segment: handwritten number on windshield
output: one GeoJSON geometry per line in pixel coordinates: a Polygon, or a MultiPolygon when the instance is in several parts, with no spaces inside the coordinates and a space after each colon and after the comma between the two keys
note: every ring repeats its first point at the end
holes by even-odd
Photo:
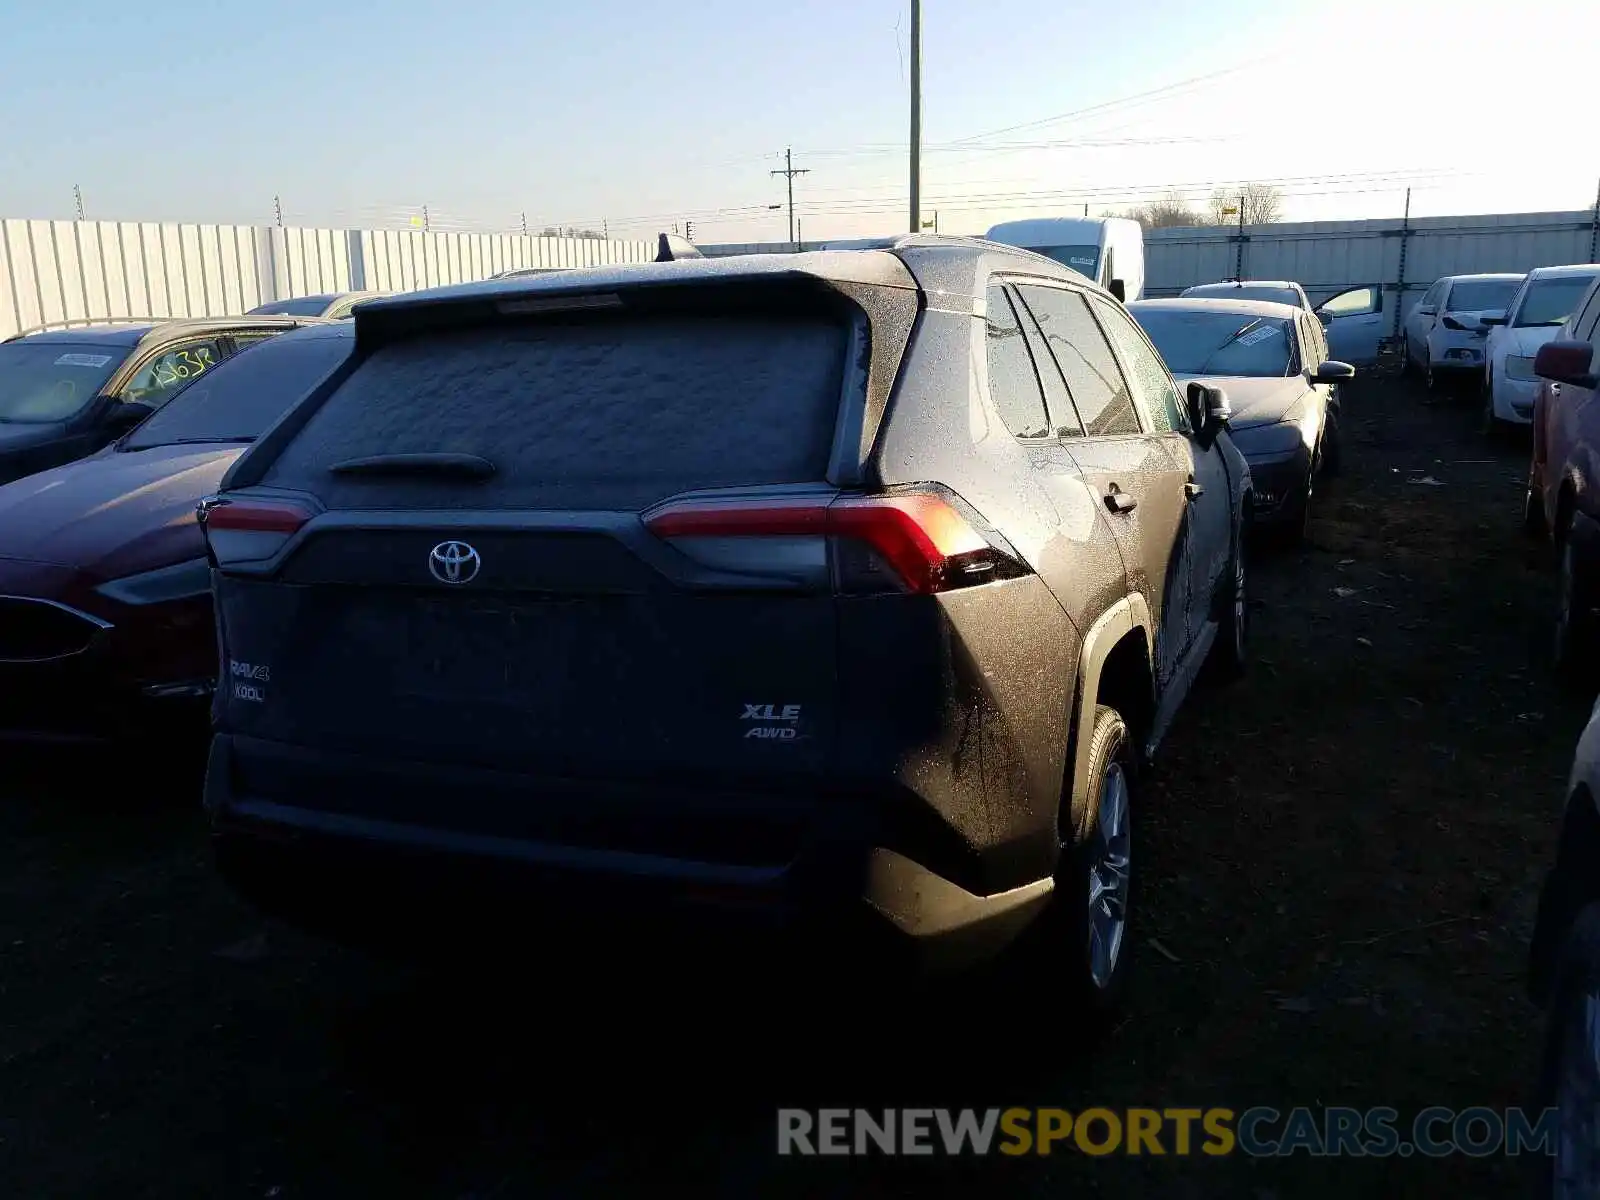
{"type": "Polygon", "coordinates": [[[209,347],[202,346],[191,349],[181,349],[157,361],[154,367],[153,390],[164,390],[202,374],[214,364],[213,353],[209,347]]]}

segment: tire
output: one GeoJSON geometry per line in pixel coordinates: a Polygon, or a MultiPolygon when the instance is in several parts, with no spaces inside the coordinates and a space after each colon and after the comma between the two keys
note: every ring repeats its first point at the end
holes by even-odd
{"type": "Polygon", "coordinates": [[[1246,673],[1248,662],[1248,621],[1247,522],[1242,522],[1235,540],[1235,550],[1228,569],[1229,574],[1219,598],[1222,607],[1216,641],[1212,648],[1208,665],[1220,680],[1238,679],[1246,673]]]}
{"type": "Polygon", "coordinates": [[[1342,469],[1342,448],[1337,415],[1331,413],[1325,418],[1321,454],[1321,471],[1324,476],[1330,478],[1338,476],[1342,469]]]}
{"type": "Polygon", "coordinates": [[[1126,723],[1114,707],[1095,705],[1092,724],[1079,732],[1090,739],[1091,812],[1081,835],[1075,826],[1071,808],[1071,779],[1065,781],[1058,821],[1059,857],[1050,904],[1028,932],[1013,961],[1021,967],[1028,986],[1044,988],[1069,1005],[1082,1024],[1103,1025],[1116,1013],[1126,993],[1136,892],[1133,788],[1137,773],[1137,757],[1126,723]]]}
{"type": "Polygon", "coordinates": [[[1546,520],[1541,497],[1533,484],[1530,469],[1530,480],[1525,493],[1521,525],[1523,534],[1530,539],[1543,540],[1548,533],[1546,520]]]}
{"type": "Polygon", "coordinates": [[[1570,536],[1571,521],[1569,517],[1558,544],[1559,558],[1558,606],[1554,635],[1554,656],[1558,676],[1568,687],[1585,690],[1593,683],[1596,643],[1596,621],[1592,611],[1593,599],[1570,536]]]}
{"type": "Polygon", "coordinates": [[[1497,416],[1494,407],[1493,381],[1491,375],[1486,378],[1482,386],[1483,402],[1481,408],[1480,431],[1490,442],[1499,443],[1508,440],[1510,424],[1497,416]]]}

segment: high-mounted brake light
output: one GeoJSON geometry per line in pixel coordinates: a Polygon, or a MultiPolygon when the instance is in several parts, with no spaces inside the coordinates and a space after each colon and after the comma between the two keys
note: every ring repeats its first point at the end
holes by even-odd
{"type": "Polygon", "coordinates": [[[662,538],[827,537],[864,545],[895,574],[906,589],[919,594],[931,594],[1028,573],[1028,569],[998,535],[985,536],[963,512],[957,500],[933,488],[870,496],[847,496],[825,499],[692,500],[667,504],[644,517],[647,528],[662,538]]]}

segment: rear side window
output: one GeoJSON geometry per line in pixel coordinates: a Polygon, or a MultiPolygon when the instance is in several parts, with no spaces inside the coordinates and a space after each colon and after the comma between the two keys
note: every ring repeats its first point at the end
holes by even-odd
{"type": "Polygon", "coordinates": [[[1133,321],[1120,306],[1096,300],[1096,310],[1127,369],[1130,381],[1138,391],[1157,432],[1165,432],[1184,427],[1180,401],[1172,379],[1165,364],[1133,321]]]}
{"type": "Polygon", "coordinates": [[[353,351],[354,339],[350,337],[290,336],[273,338],[243,350],[179,391],[170,402],[142,424],[121,446],[124,451],[185,442],[253,440],[326,377],[353,351]]]}
{"type": "Polygon", "coordinates": [[[580,322],[453,330],[381,346],[362,360],[269,469],[262,482],[312,491],[332,506],[555,507],[634,509],[694,488],[812,482],[824,479],[832,450],[849,330],[842,320],[814,316],[626,317],[580,322]],[[441,452],[478,455],[496,466],[492,478],[474,483],[426,478],[384,479],[329,472],[340,462],[368,456],[441,452]]]}
{"type": "Polygon", "coordinates": [[[1104,335],[1080,293],[1058,288],[1023,286],[1019,290],[1045,336],[1046,343],[1062,373],[1087,435],[1136,434],[1141,431],[1129,388],[1104,335]]]}
{"type": "Polygon", "coordinates": [[[988,288],[985,336],[988,380],[991,396],[1007,429],[1017,438],[1037,438],[1049,435],[1049,423],[1040,384],[1022,327],[1003,288],[997,284],[988,288]]]}

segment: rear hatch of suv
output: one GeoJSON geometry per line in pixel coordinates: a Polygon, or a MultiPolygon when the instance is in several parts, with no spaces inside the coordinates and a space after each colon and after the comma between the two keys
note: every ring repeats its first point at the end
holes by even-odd
{"type": "Polygon", "coordinates": [[[734,845],[678,845],[654,826],[664,792],[708,806],[791,795],[799,808],[771,802],[762,812],[781,842],[833,764],[839,682],[837,600],[846,567],[854,588],[901,577],[883,569],[906,551],[904,503],[843,563],[828,513],[863,486],[872,437],[918,309],[916,288],[897,259],[873,254],[866,283],[770,269],[747,278],[646,269],[647,285],[615,278],[604,288],[539,280],[375,305],[357,313],[357,352],[350,366],[245,455],[203,516],[214,560],[225,678],[216,707],[219,730],[234,737],[235,789],[267,801],[498,834],[586,841],[585,830],[615,846],[617,817],[629,814],[637,849],[755,859],[784,854],[740,821],[722,824],[734,845]],[[533,783],[577,799],[535,806],[492,798],[497,778],[519,796],[533,783]],[[439,779],[472,781],[441,803],[439,779]]]}

